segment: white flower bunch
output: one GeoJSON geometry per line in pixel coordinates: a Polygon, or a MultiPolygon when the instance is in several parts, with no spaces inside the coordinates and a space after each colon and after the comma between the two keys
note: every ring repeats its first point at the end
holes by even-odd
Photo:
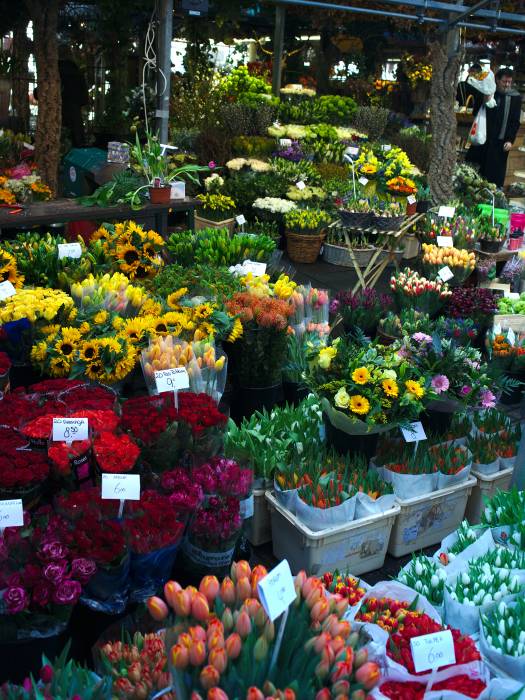
{"type": "Polygon", "coordinates": [[[452,599],[472,607],[484,606],[494,602],[500,602],[503,597],[521,592],[522,586],[517,576],[511,576],[510,569],[498,569],[485,562],[475,560],[470,562],[466,571],[461,572],[458,576],[455,586],[447,585],[452,599]]]}
{"type": "Polygon", "coordinates": [[[290,201],[281,198],[271,197],[266,197],[262,198],[258,198],[254,201],[252,206],[257,209],[260,209],[274,213],[278,213],[283,214],[297,208],[297,205],[290,201]]]}
{"type": "Polygon", "coordinates": [[[224,180],[221,176],[215,173],[205,179],[204,182],[205,188],[207,192],[217,192],[221,189],[224,184],[224,180]]]}
{"type": "Polygon", "coordinates": [[[470,525],[467,520],[463,520],[456,532],[456,542],[446,551],[441,551],[438,556],[441,563],[446,565],[455,559],[458,554],[476,541],[479,535],[470,525]]]}
{"type": "Polygon", "coordinates": [[[508,605],[503,601],[488,613],[481,615],[481,622],[487,643],[495,650],[514,657],[521,657],[525,655],[525,602],[523,598],[518,598],[515,604],[508,605]]]}
{"type": "Polygon", "coordinates": [[[482,514],[482,524],[492,527],[511,525],[515,525],[523,520],[523,514],[525,511],[525,491],[518,491],[515,486],[509,491],[505,491],[497,492],[487,504],[482,514]]]}
{"type": "Polygon", "coordinates": [[[396,579],[400,582],[419,592],[435,605],[439,605],[443,604],[444,589],[447,578],[446,570],[434,561],[424,556],[414,556],[408,566],[399,572],[396,579]]]}

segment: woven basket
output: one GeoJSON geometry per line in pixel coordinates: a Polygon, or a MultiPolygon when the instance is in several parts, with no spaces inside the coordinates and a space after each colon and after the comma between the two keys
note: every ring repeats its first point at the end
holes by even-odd
{"type": "Polygon", "coordinates": [[[365,229],[371,226],[374,218],[374,214],[370,212],[352,212],[345,210],[339,210],[340,222],[345,226],[356,229],[365,229]]]}
{"type": "Polygon", "coordinates": [[[303,235],[290,231],[286,231],[287,247],[288,256],[291,261],[301,263],[314,263],[318,257],[322,243],[326,235],[326,230],[316,234],[303,235]]]}
{"type": "Polygon", "coordinates": [[[405,219],[405,216],[391,217],[374,216],[371,226],[376,229],[382,231],[394,231],[398,230],[405,219]]]}
{"type": "MultiPolygon", "coordinates": [[[[323,252],[322,256],[325,261],[332,264],[352,268],[354,265],[349,249],[345,247],[325,243],[323,247],[323,252]]],[[[366,267],[370,261],[377,248],[372,247],[362,249],[352,249],[355,257],[356,262],[359,267],[366,267]]]]}

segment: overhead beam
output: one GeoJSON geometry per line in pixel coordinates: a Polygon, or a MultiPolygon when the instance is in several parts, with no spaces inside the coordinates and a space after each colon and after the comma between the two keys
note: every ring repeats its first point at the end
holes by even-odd
{"type": "Polygon", "coordinates": [[[448,20],[446,24],[442,29],[445,31],[455,26],[464,19],[466,19],[475,14],[481,9],[487,5],[493,2],[493,0],[480,0],[480,1],[467,10],[462,12],[448,20]]]}
{"type": "MultiPolygon", "coordinates": [[[[473,7],[458,3],[453,4],[436,0],[407,0],[381,0],[382,3],[396,5],[404,5],[424,10],[424,9],[440,11],[450,13],[456,13],[473,12],[473,7]]],[[[503,12],[486,9],[479,9],[476,13],[478,17],[508,21],[525,24],[525,14],[521,13],[517,13],[503,12]]]]}

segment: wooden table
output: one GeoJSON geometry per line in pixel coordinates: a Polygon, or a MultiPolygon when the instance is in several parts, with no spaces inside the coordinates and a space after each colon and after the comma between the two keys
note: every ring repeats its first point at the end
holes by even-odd
{"type": "Polygon", "coordinates": [[[194,209],[201,204],[198,200],[191,198],[186,198],[182,200],[173,200],[165,204],[146,204],[138,210],[132,209],[129,205],[119,204],[108,207],[101,207],[97,206],[87,207],[80,204],[74,199],[58,199],[47,202],[40,202],[24,205],[21,212],[14,214],[9,214],[16,207],[0,209],[0,233],[9,228],[28,227],[57,223],[86,220],[91,221],[121,221],[130,219],[139,221],[144,218],[154,216],[155,220],[155,227],[158,233],[164,237],[167,232],[167,218],[169,211],[181,211],[187,213],[188,221],[188,228],[194,229],[194,209]]]}

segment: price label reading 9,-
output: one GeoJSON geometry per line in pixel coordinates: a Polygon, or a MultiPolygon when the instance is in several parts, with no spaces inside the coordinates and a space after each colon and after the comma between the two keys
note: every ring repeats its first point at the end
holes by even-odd
{"type": "Polygon", "coordinates": [[[162,370],[158,370],[154,373],[157,390],[160,393],[171,391],[177,391],[187,389],[189,388],[189,376],[185,367],[178,367],[162,370]]]}

